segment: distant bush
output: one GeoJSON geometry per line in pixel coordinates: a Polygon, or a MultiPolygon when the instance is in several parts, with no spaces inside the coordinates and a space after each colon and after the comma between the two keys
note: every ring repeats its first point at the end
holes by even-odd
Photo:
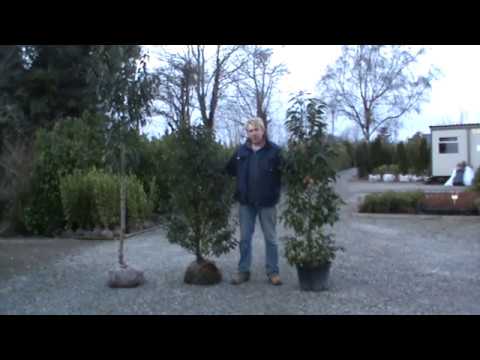
{"type": "Polygon", "coordinates": [[[146,220],[152,216],[151,207],[149,203],[141,181],[134,175],[129,175],[127,178],[127,213],[128,215],[127,220],[130,230],[134,230],[141,224],[146,220]]]}
{"type": "Polygon", "coordinates": [[[424,193],[420,191],[412,192],[399,192],[389,191],[384,193],[370,194],[366,196],[359,208],[359,212],[364,213],[416,213],[417,205],[424,195],[424,193]]]}
{"type": "Polygon", "coordinates": [[[480,167],[476,170],[475,174],[474,179],[472,183],[472,186],[475,191],[479,191],[480,193],[480,167]]]}
{"type": "Polygon", "coordinates": [[[372,170],[371,163],[369,156],[369,148],[367,142],[362,142],[358,144],[356,144],[355,150],[355,164],[358,170],[358,177],[361,178],[367,177],[372,170]]]}
{"type": "Polygon", "coordinates": [[[65,218],[62,208],[62,201],[60,191],[60,177],[71,174],[76,170],[85,170],[93,167],[102,168],[105,164],[105,140],[104,117],[100,115],[85,113],[80,118],[67,118],[57,122],[51,131],[40,129],[36,134],[34,149],[35,157],[33,165],[31,188],[31,197],[26,204],[24,212],[24,220],[26,229],[31,233],[45,235],[51,235],[54,231],[63,227],[65,223],[65,218]]]}
{"type": "Polygon", "coordinates": [[[344,170],[353,167],[353,153],[352,145],[347,142],[337,142],[332,145],[336,153],[335,157],[329,160],[330,165],[337,171],[344,170]]]}
{"type": "MultiPolygon", "coordinates": [[[[108,228],[112,229],[120,224],[120,177],[94,168],[87,172],[77,171],[60,179],[60,187],[63,210],[66,218],[67,228],[74,229],[80,228],[89,229],[96,227],[108,228]]],[[[126,180],[127,204],[127,222],[132,229],[137,227],[152,216],[152,203],[148,201],[141,181],[135,175],[129,175],[126,180]]]]}
{"type": "Polygon", "coordinates": [[[72,174],[66,176],[60,179],[60,192],[64,215],[66,220],[67,228],[71,229],[76,228],[81,228],[85,229],[89,228],[93,228],[96,217],[94,213],[95,208],[93,188],[93,185],[90,177],[79,170],[75,170],[72,174]]]}
{"type": "Polygon", "coordinates": [[[385,174],[392,174],[397,175],[400,173],[400,169],[398,165],[382,165],[372,170],[373,174],[379,174],[383,176],[385,174]]]}

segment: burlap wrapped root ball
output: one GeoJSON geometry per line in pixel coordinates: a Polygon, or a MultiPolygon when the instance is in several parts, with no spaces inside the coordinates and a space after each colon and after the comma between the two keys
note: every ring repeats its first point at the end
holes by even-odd
{"type": "Polygon", "coordinates": [[[137,270],[131,267],[121,267],[118,269],[109,271],[108,286],[112,288],[133,288],[141,285],[145,283],[145,279],[143,271],[137,270]]]}
{"type": "Polygon", "coordinates": [[[184,278],[184,282],[188,284],[201,285],[213,285],[218,283],[222,281],[222,275],[220,271],[213,261],[203,260],[199,262],[195,261],[190,264],[186,271],[184,278]]]}

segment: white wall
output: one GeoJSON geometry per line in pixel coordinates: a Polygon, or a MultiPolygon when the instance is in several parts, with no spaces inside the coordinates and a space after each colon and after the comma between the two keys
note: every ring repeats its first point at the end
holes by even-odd
{"type": "Polygon", "coordinates": [[[475,170],[480,167],[480,128],[476,128],[478,129],[471,129],[470,132],[470,151],[471,159],[470,164],[473,168],[475,170]]]}
{"type": "Polygon", "coordinates": [[[450,176],[452,172],[455,168],[457,163],[461,161],[467,161],[468,157],[467,140],[467,129],[444,130],[440,129],[436,129],[432,131],[432,176],[450,176]],[[445,137],[458,137],[458,153],[449,153],[439,154],[439,139],[445,137]]]}

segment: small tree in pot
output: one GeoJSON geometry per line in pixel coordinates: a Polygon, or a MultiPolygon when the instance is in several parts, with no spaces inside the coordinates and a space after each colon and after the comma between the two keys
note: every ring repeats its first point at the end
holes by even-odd
{"type": "Polygon", "coordinates": [[[294,230],[294,236],[286,236],[286,242],[285,253],[288,263],[297,267],[301,289],[317,291],[326,289],[330,267],[336,252],[340,247],[336,246],[332,234],[326,234],[322,228],[327,224],[333,225],[338,219],[338,210],[342,201],[334,191],[332,186],[336,179],[335,170],[329,165],[329,161],[336,153],[326,140],[324,129],[327,125],[322,121],[326,106],[318,100],[311,98],[307,99],[302,92],[291,100],[291,105],[287,113],[287,119],[286,123],[289,134],[288,149],[286,153],[283,175],[284,182],[286,186],[286,207],[281,218],[285,225],[294,230]]]}
{"type": "Polygon", "coordinates": [[[213,261],[207,260],[206,256],[213,255],[218,256],[231,250],[236,247],[237,241],[233,237],[234,230],[229,222],[231,208],[233,204],[233,183],[229,176],[222,171],[226,162],[222,145],[215,141],[214,131],[204,126],[185,126],[180,127],[172,136],[174,137],[169,157],[171,161],[169,190],[172,212],[167,220],[167,236],[170,242],[179,244],[194,254],[196,258],[190,265],[185,273],[184,282],[189,284],[204,285],[216,284],[222,280],[221,273],[213,261]]]}

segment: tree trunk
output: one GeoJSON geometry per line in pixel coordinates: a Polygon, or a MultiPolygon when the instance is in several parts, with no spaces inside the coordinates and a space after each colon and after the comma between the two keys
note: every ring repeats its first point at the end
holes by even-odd
{"type": "Polygon", "coordinates": [[[196,260],[198,264],[199,264],[205,261],[201,254],[200,245],[200,240],[197,240],[196,245],[196,260]]]}
{"type": "Polygon", "coordinates": [[[125,171],[125,146],[126,145],[122,144],[121,149],[121,162],[120,167],[121,165],[120,200],[120,221],[121,225],[119,250],[118,254],[119,258],[119,263],[122,268],[126,268],[127,266],[124,260],[124,237],[126,225],[126,194],[125,171]]]}

